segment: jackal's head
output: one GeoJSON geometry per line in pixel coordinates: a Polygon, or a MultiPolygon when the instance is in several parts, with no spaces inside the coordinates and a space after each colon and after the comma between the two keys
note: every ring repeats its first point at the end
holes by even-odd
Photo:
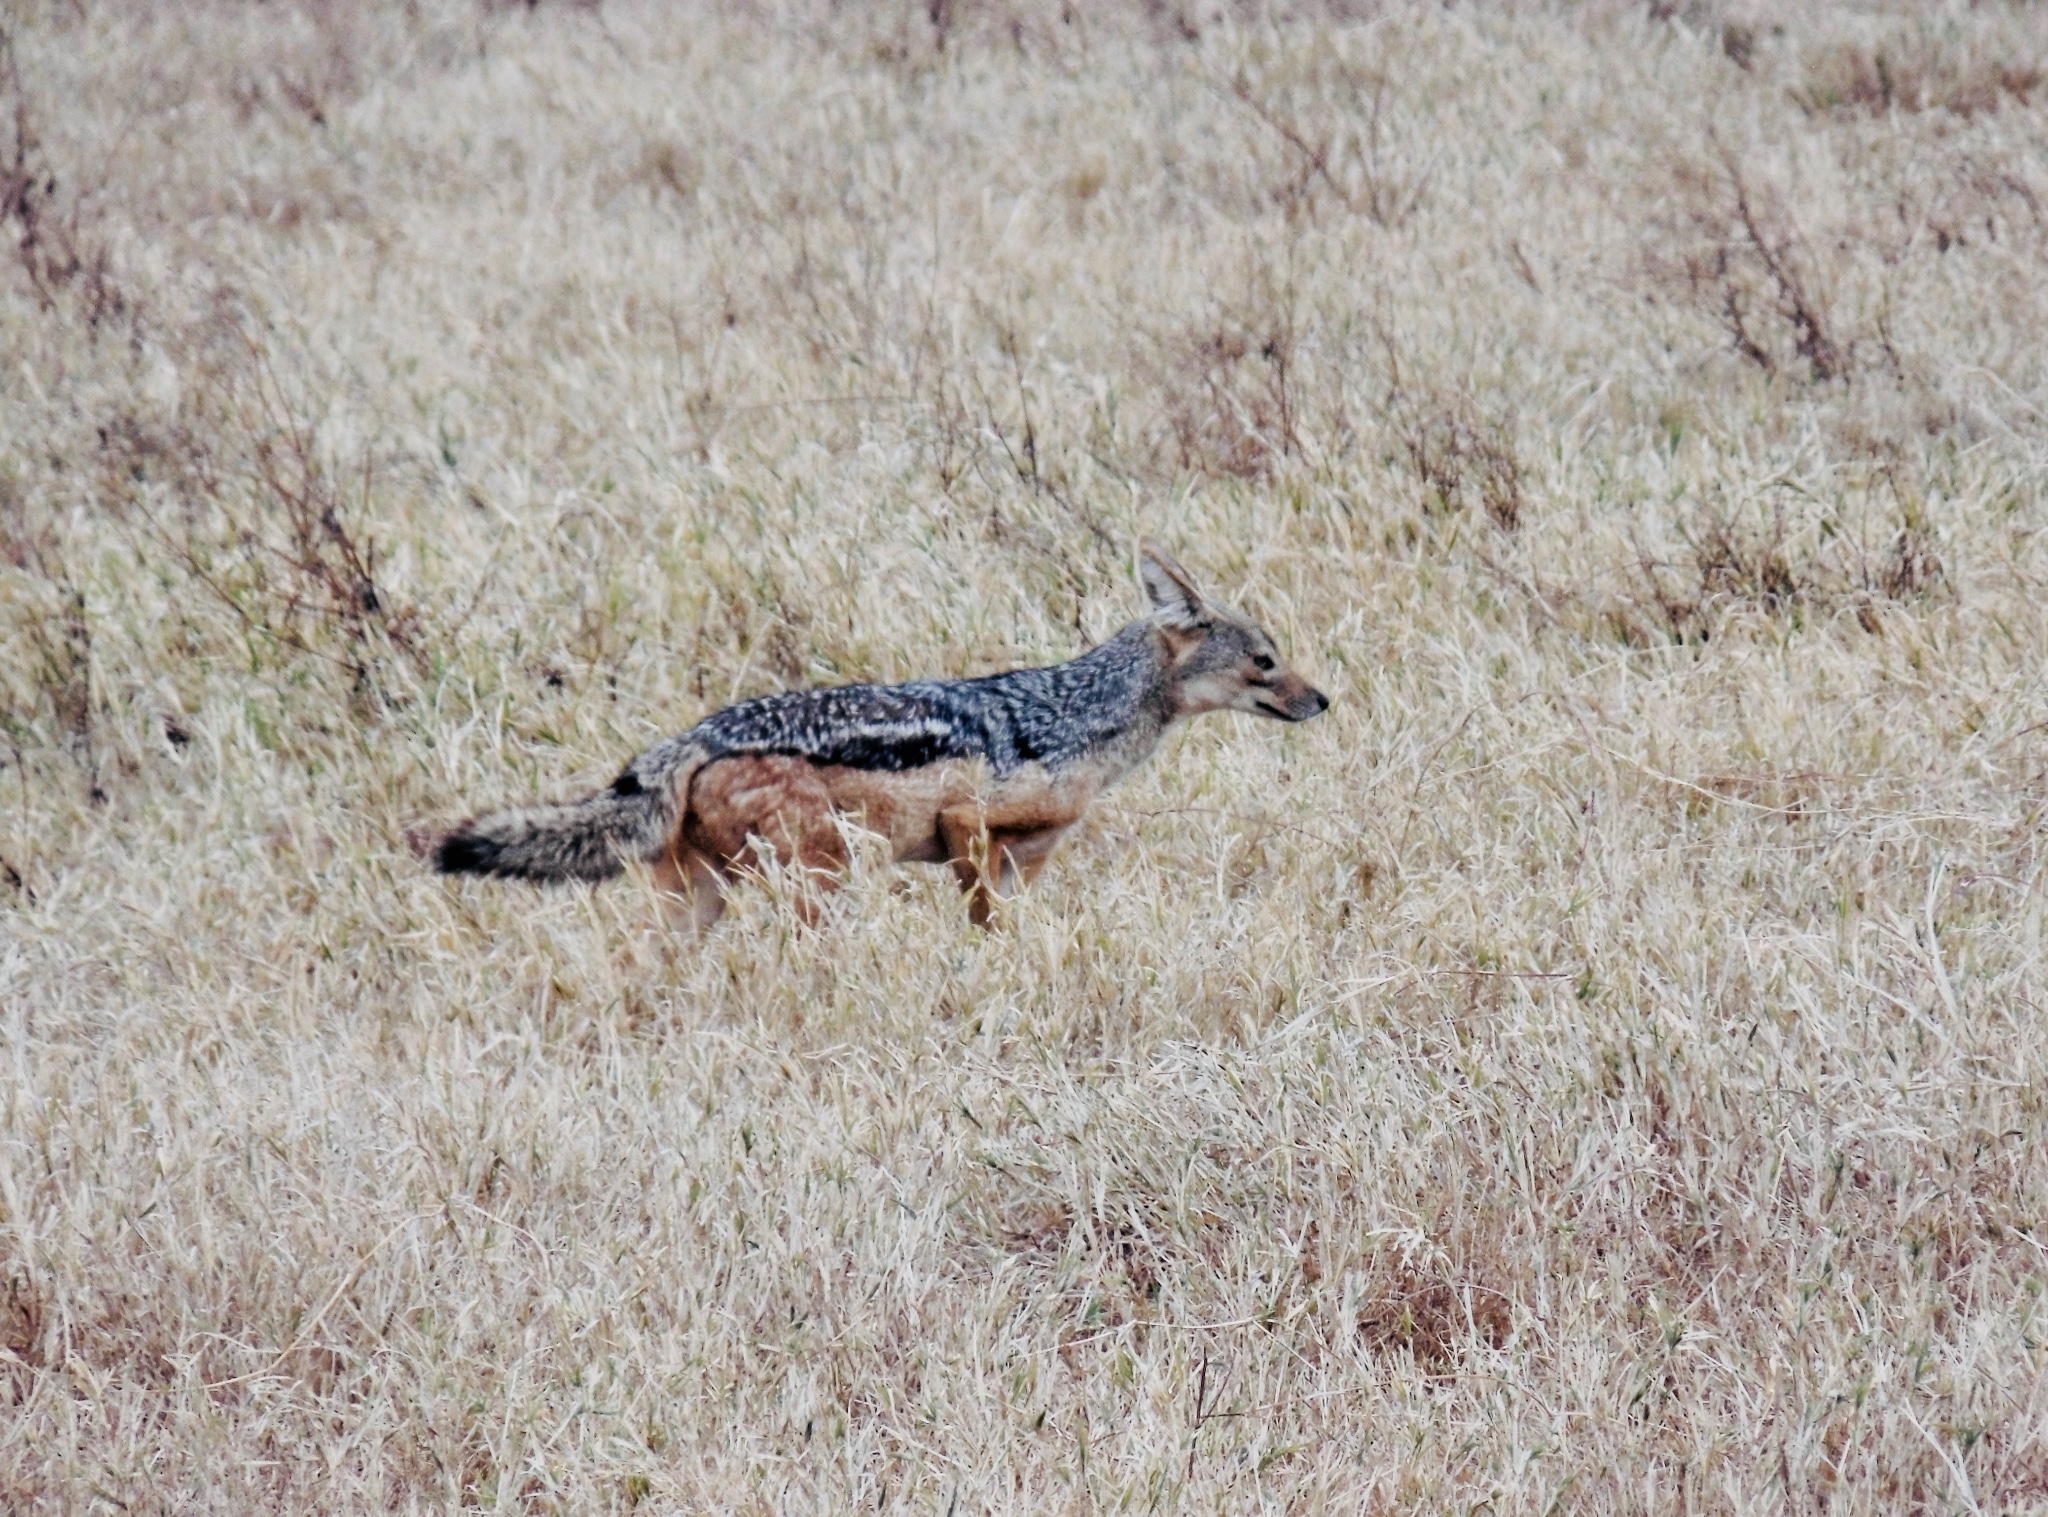
{"type": "Polygon", "coordinates": [[[1170,677],[1176,695],[1175,716],[1188,716],[1225,708],[1297,723],[1326,711],[1330,701],[1286,665],[1269,635],[1243,615],[1204,599],[1185,570],[1165,551],[1147,542],[1139,551],[1140,573],[1155,613],[1152,619],[1168,651],[1170,677]]]}

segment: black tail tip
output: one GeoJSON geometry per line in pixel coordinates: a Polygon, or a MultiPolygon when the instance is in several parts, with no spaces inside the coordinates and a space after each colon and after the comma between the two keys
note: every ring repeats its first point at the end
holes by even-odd
{"type": "Polygon", "coordinates": [[[440,874],[481,874],[493,872],[496,850],[491,844],[473,834],[457,831],[443,836],[432,849],[431,858],[434,869],[440,874]]]}

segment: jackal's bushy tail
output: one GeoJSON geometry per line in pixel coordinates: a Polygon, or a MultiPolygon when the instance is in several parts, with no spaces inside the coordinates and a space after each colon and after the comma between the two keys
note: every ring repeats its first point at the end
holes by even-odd
{"type": "Polygon", "coordinates": [[[432,848],[433,865],[441,873],[471,873],[544,882],[570,880],[601,881],[618,875],[628,860],[656,860],[687,800],[690,777],[711,755],[686,735],[652,747],[630,763],[610,787],[570,803],[500,810],[469,820],[443,836],[432,848]]]}

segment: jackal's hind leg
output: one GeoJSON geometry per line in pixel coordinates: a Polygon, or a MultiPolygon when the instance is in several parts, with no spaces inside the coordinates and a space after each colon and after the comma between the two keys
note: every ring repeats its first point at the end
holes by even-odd
{"type": "Polygon", "coordinates": [[[742,857],[740,867],[759,875],[766,874],[764,853],[771,855],[786,868],[794,890],[790,903],[805,925],[816,925],[826,896],[836,893],[851,857],[834,819],[828,814],[800,818],[801,825],[792,825],[793,818],[779,817],[778,825],[756,832],[742,857]]]}
{"type": "Polygon", "coordinates": [[[794,905],[806,922],[817,919],[820,895],[835,890],[850,857],[835,815],[829,790],[815,767],[802,758],[774,755],[723,759],[701,770],[693,783],[690,813],[683,830],[683,843],[710,859],[721,877],[737,872],[761,873],[769,856],[795,872],[800,888],[794,905]]]}
{"type": "Polygon", "coordinates": [[[695,937],[707,934],[724,913],[726,877],[709,855],[677,837],[654,870],[654,884],[664,898],[672,920],[679,925],[687,925],[695,937]]]}

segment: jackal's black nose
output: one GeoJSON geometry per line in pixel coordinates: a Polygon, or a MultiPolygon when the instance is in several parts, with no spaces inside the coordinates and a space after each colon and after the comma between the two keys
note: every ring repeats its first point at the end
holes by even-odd
{"type": "Polygon", "coordinates": [[[1330,704],[1329,699],[1320,691],[1311,687],[1304,690],[1303,695],[1293,702],[1291,714],[1295,721],[1309,720],[1327,710],[1330,704]]]}

